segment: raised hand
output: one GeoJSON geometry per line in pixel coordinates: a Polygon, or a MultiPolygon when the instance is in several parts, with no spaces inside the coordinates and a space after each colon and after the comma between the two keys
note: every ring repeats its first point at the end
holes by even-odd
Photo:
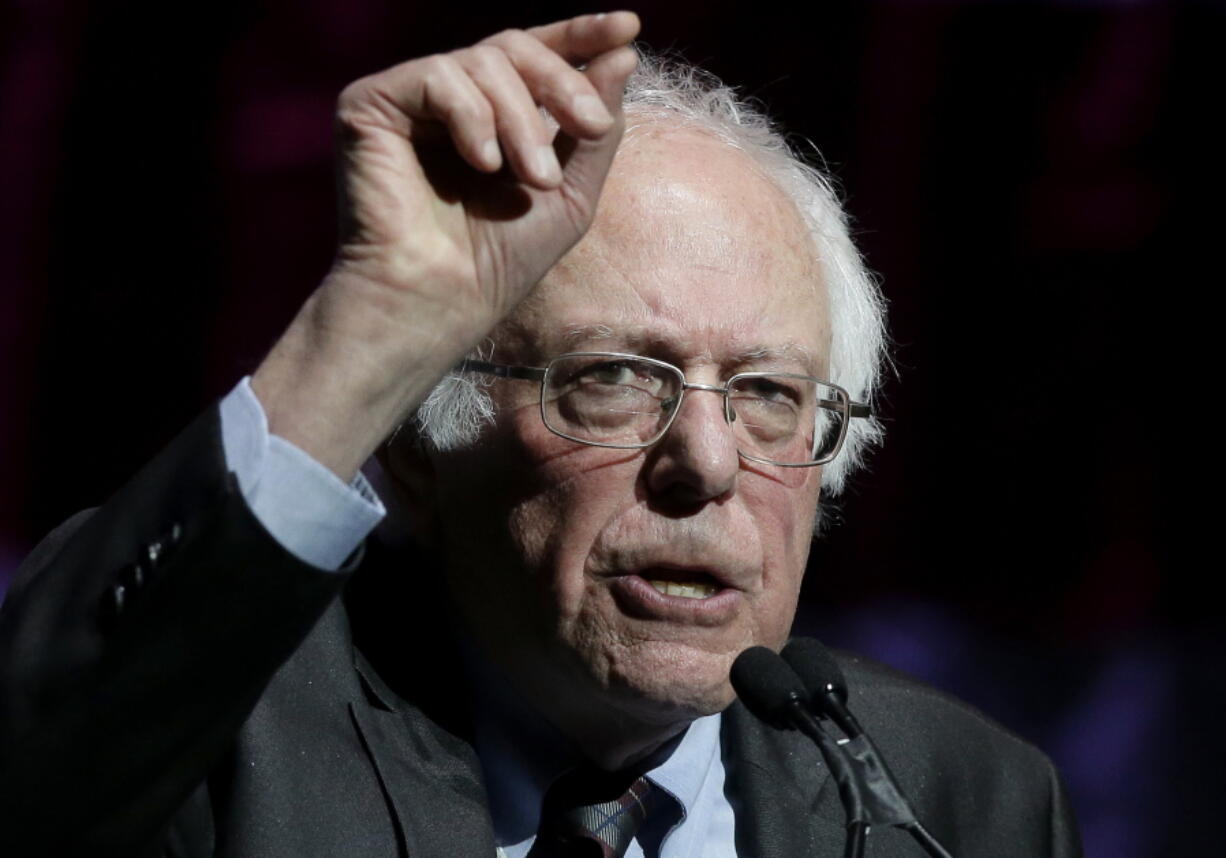
{"type": "Polygon", "coordinates": [[[587,229],[622,132],[621,93],[635,60],[628,43],[638,32],[638,19],[630,12],[581,17],[524,31],[506,31],[465,49],[410,61],[349,85],[338,100],[341,241],[334,268],[257,372],[252,383],[269,416],[270,430],[291,440],[342,476],[349,477],[391,428],[420,401],[446,370],[503,318],[587,229]]]}

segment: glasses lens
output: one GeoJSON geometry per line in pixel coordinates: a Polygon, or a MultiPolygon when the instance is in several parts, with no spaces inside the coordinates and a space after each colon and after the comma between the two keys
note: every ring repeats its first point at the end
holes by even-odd
{"type": "Polygon", "coordinates": [[[796,465],[827,461],[834,456],[842,442],[847,420],[848,404],[844,391],[810,378],[787,374],[751,374],[735,377],[729,387],[730,405],[736,417],[733,424],[740,450],[748,456],[780,464],[796,465]]]}
{"type": "Polygon", "coordinates": [[[561,357],[551,362],[547,370],[543,388],[542,411],[545,423],[552,431],[575,440],[615,446],[635,447],[651,443],[661,432],[676,407],[681,390],[681,378],[677,370],[641,359],[619,355],[581,354],[561,357]]]}

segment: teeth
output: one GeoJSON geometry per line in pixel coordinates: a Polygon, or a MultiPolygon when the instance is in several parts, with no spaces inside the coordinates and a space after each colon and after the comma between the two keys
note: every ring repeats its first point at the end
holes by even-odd
{"type": "Polygon", "coordinates": [[[668,581],[650,580],[649,583],[659,592],[666,595],[698,599],[707,598],[715,594],[716,586],[698,583],[686,584],[668,581]]]}

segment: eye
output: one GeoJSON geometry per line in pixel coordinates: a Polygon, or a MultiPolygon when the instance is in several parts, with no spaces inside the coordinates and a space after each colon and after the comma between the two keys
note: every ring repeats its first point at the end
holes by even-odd
{"type": "Polygon", "coordinates": [[[753,376],[737,379],[733,390],[734,396],[749,397],[763,401],[794,404],[800,402],[804,397],[800,383],[796,380],[775,376],[753,376]]]}
{"type": "Polygon", "coordinates": [[[651,364],[630,359],[596,361],[575,369],[570,375],[570,382],[575,385],[606,385],[633,388],[640,391],[655,394],[668,385],[668,380],[659,368],[651,364]]]}
{"type": "Polygon", "coordinates": [[[639,379],[641,374],[636,371],[636,367],[625,361],[610,361],[590,365],[580,375],[586,380],[609,384],[633,384],[639,379]]]}

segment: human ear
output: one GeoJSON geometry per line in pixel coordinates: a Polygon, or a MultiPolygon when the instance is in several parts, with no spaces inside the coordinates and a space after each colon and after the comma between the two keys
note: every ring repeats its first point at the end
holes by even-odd
{"type": "Polygon", "coordinates": [[[409,432],[406,428],[380,447],[376,455],[395,495],[389,504],[389,517],[396,519],[395,526],[420,547],[430,549],[438,547],[441,532],[436,490],[435,466],[414,433],[409,432]]]}

